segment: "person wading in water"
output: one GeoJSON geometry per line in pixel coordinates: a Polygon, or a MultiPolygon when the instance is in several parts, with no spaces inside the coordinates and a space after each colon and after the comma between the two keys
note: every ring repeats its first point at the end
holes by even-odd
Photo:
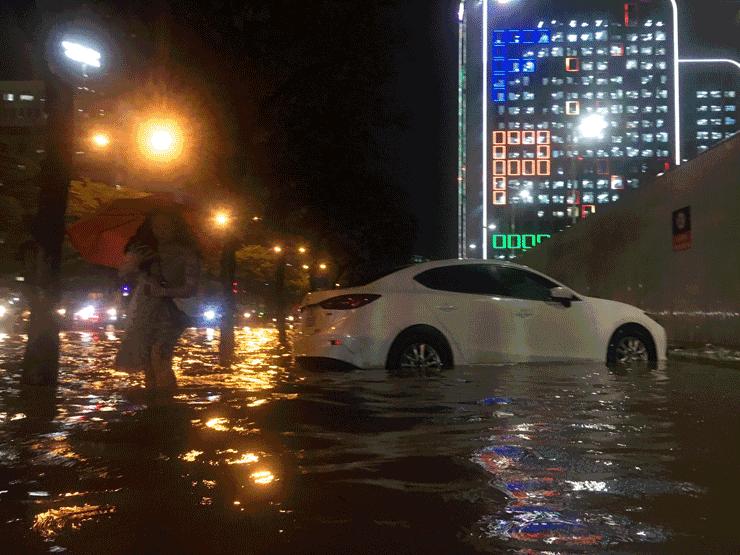
{"type": "Polygon", "coordinates": [[[143,372],[147,389],[154,390],[173,390],[176,386],[176,379],[172,366],[174,349],[181,334],[190,324],[190,319],[178,306],[178,300],[196,296],[200,272],[200,257],[190,230],[181,213],[173,209],[162,209],[151,213],[125,248],[126,260],[120,271],[122,277],[138,280],[127,311],[128,323],[115,360],[116,368],[130,372],[143,372]]]}

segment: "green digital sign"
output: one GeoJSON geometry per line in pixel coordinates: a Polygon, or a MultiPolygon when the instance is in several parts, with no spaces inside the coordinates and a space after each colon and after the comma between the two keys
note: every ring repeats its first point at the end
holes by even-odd
{"type": "Polygon", "coordinates": [[[542,240],[551,238],[551,234],[494,234],[492,237],[492,246],[494,250],[519,250],[526,251],[540,244],[542,240]]]}

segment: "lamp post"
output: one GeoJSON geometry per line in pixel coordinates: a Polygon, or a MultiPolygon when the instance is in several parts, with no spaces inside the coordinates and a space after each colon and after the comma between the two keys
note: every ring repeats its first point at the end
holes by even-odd
{"type": "Polygon", "coordinates": [[[217,210],[212,217],[212,222],[216,230],[224,235],[224,241],[220,263],[220,275],[222,288],[223,304],[220,333],[219,352],[219,363],[223,366],[229,366],[233,361],[235,344],[234,329],[234,317],[236,305],[236,283],[235,279],[236,273],[236,251],[238,247],[238,240],[233,229],[233,217],[227,210],[217,210]]]}
{"type": "MultiPolygon", "coordinates": [[[[280,344],[285,345],[287,342],[286,313],[286,286],[285,282],[286,274],[286,268],[288,264],[288,256],[293,250],[279,245],[275,245],[272,250],[277,256],[275,271],[275,313],[280,344]]],[[[294,251],[301,257],[305,256],[308,252],[308,248],[304,246],[298,246],[294,251]]],[[[301,266],[303,270],[310,270],[310,266],[304,263],[301,266]]],[[[321,265],[326,269],[326,264],[321,265]]]]}
{"type": "Polygon", "coordinates": [[[90,69],[97,71],[103,67],[103,56],[98,48],[74,39],[50,32],[49,51],[41,52],[44,59],[41,69],[46,90],[47,140],[46,157],[42,163],[39,178],[38,210],[32,229],[34,245],[26,255],[31,314],[21,380],[25,385],[55,385],[58,381],[60,324],[54,310],[60,294],[61,253],[65,230],[65,216],[73,158],[74,116],[73,89],[71,83],[81,78],[86,78],[90,69]]]}

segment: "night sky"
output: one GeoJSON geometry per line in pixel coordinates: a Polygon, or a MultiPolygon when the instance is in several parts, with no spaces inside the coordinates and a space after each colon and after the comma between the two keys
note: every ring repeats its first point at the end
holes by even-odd
{"type": "MultiPolygon", "coordinates": [[[[410,206],[417,220],[418,228],[415,252],[431,257],[456,257],[456,172],[457,0],[411,0],[404,3],[395,19],[398,33],[404,38],[405,48],[397,54],[393,100],[406,116],[406,127],[388,140],[396,141],[398,156],[394,163],[407,191],[410,206]]],[[[678,0],[680,12],[681,57],[740,57],[740,0],[678,0]]]]}

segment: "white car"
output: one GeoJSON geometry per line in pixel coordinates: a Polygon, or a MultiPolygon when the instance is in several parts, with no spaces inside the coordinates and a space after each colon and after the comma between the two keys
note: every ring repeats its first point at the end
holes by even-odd
{"type": "Polygon", "coordinates": [[[559,361],[592,361],[615,363],[665,361],[667,342],[665,330],[638,308],[618,302],[583,296],[542,274],[526,267],[501,261],[452,260],[417,264],[391,273],[364,286],[308,293],[302,304],[295,353],[298,363],[304,365],[337,363],[341,366],[363,368],[446,368],[451,366],[510,362],[559,361]]]}

